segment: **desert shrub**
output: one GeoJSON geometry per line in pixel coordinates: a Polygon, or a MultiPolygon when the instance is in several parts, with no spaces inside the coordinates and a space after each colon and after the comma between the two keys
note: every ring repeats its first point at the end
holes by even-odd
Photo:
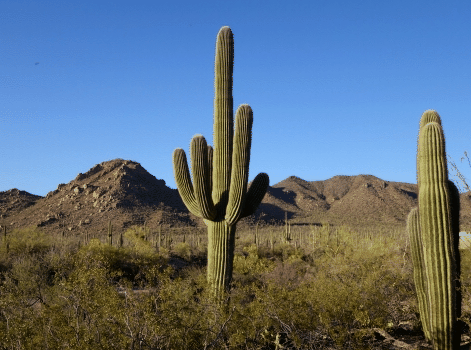
{"type": "Polygon", "coordinates": [[[273,252],[273,255],[277,258],[283,261],[287,260],[291,255],[297,254],[296,249],[294,246],[288,243],[283,243],[276,245],[273,252]]]}
{"type": "Polygon", "coordinates": [[[109,281],[113,274],[98,260],[86,255],[76,257],[74,269],[66,279],[57,282],[59,297],[56,305],[61,312],[56,315],[49,315],[65,325],[56,335],[63,339],[63,347],[74,349],[115,348],[121,344],[122,335],[119,331],[119,323],[124,304],[119,296],[116,287],[109,281]]]}
{"type": "Polygon", "coordinates": [[[252,244],[243,248],[243,254],[235,254],[234,258],[233,273],[233,279],[234,283],[243,284],[248,284],[252,282],[261,282],[261,275],[268,272],[274,268],[274,262],[267,258],[259,257],[258,250],[255,244],[252,244]]]}
{"type": "Polygon", "coordinates": [[[192,253],[190,245],[186,242],[178,242],[173,248],[173,252],[178,256],[188,261],[191,260],[192,253]]]}
{"type": "Polygon", "coordinates": [[[162,281],[155,304],[155,312],[158,318],[159,327],[158,329],[159,339],[158,343],[162,348],[175,349],[185,349],[202,348],[202,344],[209,344],[214,337],[211,331],[218,318],[218,312],[219,306],[214,304],[206,282],[206,276],[203,270],[199,270],[197,274],[190,274],[184,277],[179,277],[175,279],[168,277],[162,281]]]}
{"type": "Polygon", "coordinates": [[[142,256],[151,256],[155,254],[155,250],[152,246],[150,242],[146,240],[146,230],[133,227],[124,232],[124,236],[128,242],[128,248],[129,248],[138,254],[142,256]]]}
{"type": "Polygon", "coordinates": [[[133,283],[134,286],[146,285],[155,286],[158,282],[158,273],[167,267],[167,259],[160,254],[157,254],[155,250],[145,241],[140,237],[130,234],[126,235],[131,242],[127,247],[119,248],[102,243],[96,239],[92,239],[89,244],[82,247],[78,253],[78,257],[86,262],[96,263],[108,271],[110,280],[116,283],[124,279],[133,283]]]}
{"type": "Polygon", "coordinates": [[[17,256],[32,254],[43,254],[55,246],[54,242],[51,236],[44,233],[39,229],[34,227],[30,227],[20,230],[16,229],[9,233],[6,239],[1,246],[1,253],[6,257],[13,259],[17,256]]]}
{"type": "Polygon", "coordinates": [[[50,296],[50,289],[45,266],[35,257],[29,259],[23,256],[16,259],[10,269],[4,273],[0,287],[0,333],[3,337],[0,341],[10,345],[17,344],[23,348],[41,348],[37,333],[37,326],[39,318],[37,314],[36,310],[42,306],[53,302],[50,296]]]}

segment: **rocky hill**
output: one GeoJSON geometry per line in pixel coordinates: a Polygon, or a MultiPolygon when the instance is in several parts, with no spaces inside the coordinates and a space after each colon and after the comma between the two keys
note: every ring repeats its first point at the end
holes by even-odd
{"type": "MultiPolygon", "coordinates": [[[[0,193],[0,225],[6,225],[9,229],[18,227],[37,226],[51,232],[69,232],[78,234],[89,231],[104,231],[110,219],[114,227],[119,232],[130,226],[147,224],[151,229],[160,226],[204,226],[203,221],[189,213],[176,190],[167,187],[164,180],[159,180],[145,170],[139,163],[127,160],[116,159],[96,165],[67,184],[61,184],[45,197],[35,196],[15,189],[0,193]]],[[[252,216],[241,221],[240,225],[253,224],[258,221],[275,224],[283,223],[286,215],[292,224],[318,224],[327,222],[333,225],[347,224],[354,226],[403,226],[411,208],[417,206],[417,186],[413,184],[385,181],[371,175],[360,175],[356,176],[336,176],[324,181],[308,181],[292,176],[270,187],[257,212],[252,216]]],[[[461,194],[461,225],[463,230],[471,231],[471,193],[461,194]]]]}
{"type": "Polygon", "coordinates": [[[8,216],[11,216],[17,214],[30,206],[34,205],[38,200],[43,197],[35,195],[29,193],[25,191],[21,191],[17,189],[11,189],[11,190],[0,192],[0,219],[4,219],[8,216]]]}
{"type": "Polygon", "coordinates": [[[0,223],[6,224],[8,228],[35,226],[42,227],[49,232],[55,232],[68,231],[77,232],[105,230],[110,219],[114,228],[119,231],[133,225],[142,225],[146,223],[154,226],[161,225],[168,226],[197,225],[197,218],[188,213],[177,191],[167,187],[164,180],[157,179],[143,168],[139,163],[127,160],[116,159],[98,164],[85,173],[81,173],[73,180],[66,184],[59,184],[56,190],[49,192],[46,197],[34,196],[23,191],[13,190],[0,193],[1,206],[0,211],[0,223]]]}
{"type": "Polygon", "coordinates": [[[315,181],[309,182],[293,176],[273,186],[265,200],[286,210],[295,221],[325,221],[339,223],[359,224],[363,223],[374,224],[375,222],[389,224],[396,224],[405,222],[406,217],[411,208],[417,205],[417,198],[416,185],[403,183],[389,182],[382,180],[371,175],[360,175],[356,176],[336,176],[324,181],[315,181]]]}
{"type": "MultiPolygon", "coordinates": [[[[281,213],[287,212],[287,217],[294,223],[321,223],[326,222],[336,225],[344,224],[373,226],[378,225],[385,225],[389,226],[404,225],[408,214],[412,208],[417,206],[418,202],[417,195],[417,185],[406,183],[385,181],[371,175],[359,175],[355,176],[335,176],[327,180],[309,182],[294,176],[288,178],[272,186],[263,200],[262,209],[275,208],[271,213],[279,218],[281,213]]],[[[471,227],[471,193],[461,194],[461,225],[468,231],[471,227]]]]}

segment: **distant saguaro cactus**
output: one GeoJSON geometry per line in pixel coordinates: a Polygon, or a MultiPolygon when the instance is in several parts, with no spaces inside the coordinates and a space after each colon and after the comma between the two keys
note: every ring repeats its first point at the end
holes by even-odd
{"type": "Polygon", "coordinates": [[[113,245],[112,242],[112,224],[111,220],[109,220],[108,225],[108,230],[107,228],[108,236],[108,243],[111,247],[113,245]]]}
{"type": "Polygon", "coordinates": [[[459,231],[459,194],[456,187],[448,178],[444,136],[439,115],[434,111],[426,111],[421,118],[419,133],[417,157],[417,177],[419,197],[419,208],[411,211],[408,220],[408,228],[411,239],[411,245],[414,268],[414,276],[419,302],[419,309],[424,330],[427,339],[432,341],[435,350],[455,349],[459,348],[460,336],[457,324],[457,320],[460,315],[461,295],[459,290],[460,260],[458,247],[459,231]]]}
{"type": "Polygon", "coordinates": [[[260,245],[260,239],[258,230],[259,226],[259,222],[257,222],[256,225],[254,236],[254,243],[258,248],[260,245]]]}
{"type": "Polygon", "coordinates": [[[236,224],[239,219],[254,213],[264,196],[269,182],[268,174],[262,173],[258,174],[247,192],[253,113],[250,105],[244,104],[237,109],[234,131],[233,111],[232,82],[234,47],[233,35],[230,27],[222,27],[218,33],[216,47],[215,73],[214,124],[214,153],[212,147],[207,145],[205,138],[198,134],[192,138],[190,148],[193,183],[191,180],[185,152],[180,147],[173,152],[174,175],[179,192],[187,208],[194,214],[203,218],[208,228],[208,258],[207,277],[213,288],[214,292],[218,294],[229,287],[232,277],[236,224]]]}
{"type": "Polygon", "coordinates": [[[123,233],[121,232],[119,240],[119,248],[122,248],[124,243],[123,233]]]}

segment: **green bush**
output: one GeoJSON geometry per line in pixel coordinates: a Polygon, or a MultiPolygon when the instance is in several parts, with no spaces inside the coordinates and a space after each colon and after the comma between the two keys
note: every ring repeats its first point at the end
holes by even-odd
{"type": "Polygon", "coordinates": [[[189,261],[190,260],[192,255],[191,248],[189,244],[185,242],[178,242],[173,248],[174,253],[180,257],[184,259],[189,261]]]}
{"type": "Polygon", "coordinates": [[[51,236],[44,233],[40,230],[34,227],[30,227],[22,230],[14,230],[7,235],[6,240],[2,242],[0,253],[5,257],[8,256],[11,258],[18,256],[32,254],[39,254],[44,253],[56,246],[51,236]]]}

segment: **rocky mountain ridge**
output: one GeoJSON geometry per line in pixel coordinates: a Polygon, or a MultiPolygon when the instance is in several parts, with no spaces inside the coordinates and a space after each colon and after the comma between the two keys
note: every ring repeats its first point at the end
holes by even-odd
{"type": "MultiPolygon", "coordinates": [[[[0,193],[0,225],[6,225],[8,229],[33,226],[41,227],[50,232],[70,231],[77,234],[87,231],[105,230],[110,219],[117,232],[121,231],[132,225],[142,225],[146,223],[147,227],[168,226],[195,226],[204,227],[203,221],[189,213],[182,201],[177,190],[167,187],[164,180],[160,180],[146,171],[139,163],[130,160],[116,159],[98,164],[68,183],[58,185],[57,189],[42,197],[14,189],[0,193]]],[[[405,220],[411,208],[417,206],[417,186],[413,184],[385,181],[371,175],[358,175],[356,176],[337,176],[321,181],[308,181],[292,176],[270,187],[258,210],[253,216],[243,219],[239,225],[249,225],[260,221],[266,224],[279,224],[284,222],[285,216],[294,224],[318,224],[326,222],[336,226],[341,224],[374,226],[379,225],[405,225],[405,220]]],[[[471,193],[461,195],[461,218],[462,226],[471,227],[471,193]]]]}
{"type": "Polygon", "coordinates": [[[398,224],[404,222],[409,210],[417,205],[417,192],[416,185],[412,184],[385,181],[371,175],[359,175],[357,176],[335,176],[327,180],[309,182],[293,176],[274,185],[266,197],[265,201],[272,201],[279,206],[283,206],[296,217],[310,217],[318,221],[331,221],[349,224],[358,223],[372,223],[380,221],[387,224],[398,224]],[[285,202],[284,206],[280,201],[285,202]]]}

